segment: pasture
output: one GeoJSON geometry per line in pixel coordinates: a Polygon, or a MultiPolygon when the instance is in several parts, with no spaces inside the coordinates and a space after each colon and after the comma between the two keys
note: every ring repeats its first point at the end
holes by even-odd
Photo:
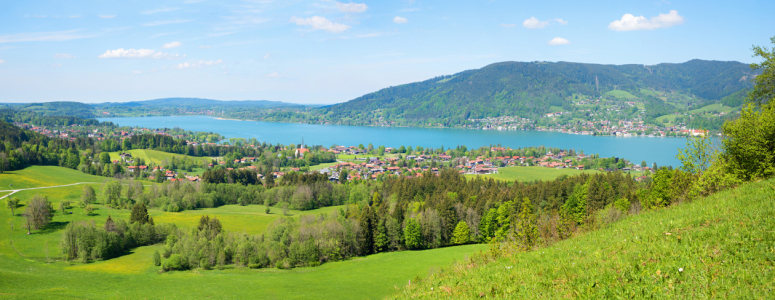
{"type": "Polygon", "coordinates": [[[601,171],[595,170],[586,170],[564,169],[547,168],[543,167],[533,166],[531,167],[511,167],[499,168],[499,173],[495,174],[479,175],[464,175],[468,178],[475,178],[476,176],[480,176],[484,178],[492,178],[497,180],[510,181],[523,181],[530,182],[538,180],[546,181],[548,180],[552,180],[562,175],[572,176],[584,173],[593,174],[601,171]]]}
{"type": "MultiPolygon", "coordinates": [[[[94,205],[96,210],[88,216],[80,207],[72,207],[64,215],[58,208],[61,201],[78,202],[83,185],[21,191],[12,196],[22,201],[12,217],[5,204],[0,209],[0,290],[2,295],[17,298],[180,298],[184,299],[197,298],[302,299],[311,297],[325,299],[373,299],[382,298],[396,291],[415,277],[426,277],[429,272],[462,260],[470,254],[487,248],[487,245],[470,245],[422,251],[409,251],[384,253],[337,262],[326,263],[320,266],[287,270],[237,268],[232,265],[223,270],[204,271],[200,270],[160,273],[160,268],[152,265],[152,255],[161,245],[138,247],[122,257],[85,264],[63,262],[59,251],[62,229],[71,222],[87,221],[102,227],[108,215],[115,219],[129,220],[130,211],[110,208],[99,204],[94,205]],[[33,234],[28,235],[21,214],[26,203],[36,194],[45,195],[52,203],[55,210],[51,225],[42,230],[33,230],[33,234]]],[[[173,223],[183,229],[195,226],[202,215],[216,216],[221,221],[225,230],[260,235],[273,220],[283,217],[281,208],[270,207],[270,213],[266,214],[264,205],[227,205],[222,207],[173,213],[152,209],[148,211],[156,224],[173,223]]],[[[104,180],[104,177],[89,176],[73,170],[57,167],[33,167],[10,174],[2,174],[3,184],[30,187],[55,185],[69,177],[70,182],[84,180],[91,181],[104,180]],[[39,174],[54,174],[40,179],[28,178],[39,174]]],[[[309,211],[288,210],[288,217],[296,217],[307,214],[326,214],[341,207],[327,207],[309,211]]],[[[91,184],[96,190],[99,202],[102,197],[102,183],[91,184]]]]}

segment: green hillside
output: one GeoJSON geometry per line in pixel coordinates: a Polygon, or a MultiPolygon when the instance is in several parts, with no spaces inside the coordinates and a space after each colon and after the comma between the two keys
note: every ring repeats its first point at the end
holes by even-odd
{"type": "MultiPolygon", "coordinates": [[[[73,214],[62,214],[58,209],[61,201],[78,202],[83,185],[21,191],[12,196],[22,201],[13,216],[5,205],[0,206],[0,222],[4,227],[0,232],[0,297],[40,299],[45,298],[142,298],[153,295],[168,299],[215,298],[284,299],[378,299],[394,293],[396,288],[414,278],[427,276],[430,271],[463,260],[472,253],[486,249],[488,245],[469,245],[421,251],[407,251],[384,253],[337,262],[328,262],[320,266],[287,270],[271,269],[252,269],[230,266],[222,270],[159,273],[161,268],[152,264],[153,251],[163,250],[163,245],[137,247],[121,257],[85,264],[63,262],[58,248],[66,224],[81,221],[93,222],[99,226],[104,226],[107,217],[129,220],[130,210],[119,210],[97,204],[91,216],[76,206],[67,211],[73,214]],[[21,212],[26,204],[35,194],[46,196],[56,210],[52,222],[47,228],[28,235],[21,212]]],[[[263,205],[227,205],[222,207],[173,213],[152,209],[147,211],[157,224],[173,223],[182,228],[191,228],[196,226],[200,217],[205,214],[220,219],[226,231],[260,235],[271,221],[282,218],[281,208],[273,207],[268,215],[263,205]]],[[[28,188],[93,179],[85,177],[75,177],[81,172],[59,167],[31,167],[23,170],[0,174],[2,184],[28,188]]],[[[307,211],[289,210],[290,218],[311,214],[327,214],[340,208],[336,206],[307,211]]],[[[102,184],[91,184],[102,200],[102,184]]]]}
{"type": "Polygon", "coordinates": [[[532,166],[534,167],[513,167],[499,168],[498,173],[497,174],[477,175],[466,175],[466,177],[471,178],[478,176],[486,178],[492,178],[497,180],[512,181],[523,181],[528,182],[538,180],[548,181],[549,180],[553,180],[562,175],[571,176],[579,175],[583,173],[592,174],[601,172],[597,170],[590,170],[560,169],[532,166]]]}
{"type": "Polygon", "coordinates": [[[420,283],[406,287],[394,298],[495,298],[533,299],[540,298],[627,299],[694,299],[701,298],[772,299],[775,295],[775,269],[772,264],[775,260],[775,220],[771,216],[775,214],[775,180],[769,180],[746,184],[736,189],[724,191],[706,198],[660,210],[641,213],[597,231],[589,232],[546,248],[505,256],[493,262],[476,267],[478,259],[470,261],[428,277],[420,283]]]}
{"type": "MultiPolygon", "coordinates": [[[[503,115],[533,118],[549,112],[551,106],[569,107],[571,97],[575,94],[597,97],[603,94],[624,99],[644,98],[656,99],[657,92],[669,94],[662,101],[686,104],[699,104],[724,98],[752,86],[750,80],[742,80],[753,73],[748,65],[736,62],[692,60],[681,64],[661,64],[652,66],[636,65],[606,65],[560,62],[504,62],[492,64],[479,69],[464,71],[453,75],[437,77],[424,81],[386,88],[357,98],[350,101],[325,108],[328,118],[343,120],[367,120],[381,117],[391,120],[402,120],[421,122],[442,122],[448,125],[457,124],[467,119],[499,116],[503,115]]],[[[666,113],[660,112],[649,113],[658,116],[666,113]]],[[[661,108],[650,109],[647,104],[647,111],[661,108]]]]}

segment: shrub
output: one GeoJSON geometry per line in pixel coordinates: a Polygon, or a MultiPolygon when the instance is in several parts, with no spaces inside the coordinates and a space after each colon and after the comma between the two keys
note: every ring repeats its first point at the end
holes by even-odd
{"type": "Polygon", "coordinates": [[[188,265],[187,260],[183,258],[178,254],[172,254],[168,259],[164,261],[163,265],[163,269],[166,271],[175,270],[184,270],[188,269],[188,265]]]}
{"type": "Polygon", "coordinates": [[[154,266],[158,266],[157,267],[161,265],[161,256],[158,250],[154,252],[153,256],[153,260],[154,266]]]}

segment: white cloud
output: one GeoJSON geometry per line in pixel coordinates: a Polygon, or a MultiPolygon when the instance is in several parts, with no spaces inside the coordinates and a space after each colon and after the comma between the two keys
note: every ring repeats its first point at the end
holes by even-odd
{"type": "Polygon", "coordinates": [[[393,18],[393,22],[397,24],[406,24],[408,21],[408,19],[403,17],[397,16],[393,18]]]}
{"type": "Polygon", "coordinates": [[[80,35],[75,33],[79,30],[67,30],[69,31],[47,32],[23,33],[4,35],[0,36],[0,43],[22,42],[37,41],[65,41],[77,39],[93,37],[93,35],[80,35]]]}
{"type": "Polygon", "coordinates": [[[566,45],[571,43],[567,40],[567,39],[559,37],[555,37],[546,44],[551,45],[566,45]]]}
{"type": "Polygon", "coordinates": [[[276,72],[271,73],[264,76],[266,77],[279,77],[279,74],[276,72]]]}
{"type": "Polygon", "coordinates": [[[140,13],[142,14],[154,14],[164,12],[169,12],[178,10],[181,8],[172,7],[168,7],[170,8],[161,8],[150,10],[144,11],[140,13]]]}
{"type": "Polygon", "coordinates": [[[503,23],[499,25],[502,27],[511,28],[511,27],[515,27],[517,25],[515,24],[512,23],[512,24],[503,23]]]}
{"type": "Polygon", "coordinates": [[[200,60],[198,61],[189,63],[189,62],[179,64],[175,66],[172,67],[174,68],[180,69],[191,68],[199,68],[205,66],[215,65],[223,63],[221,59],[217,59],[219,60],[211,61],[200,60]]]}
{"type": "Polygon", "coordinates": [[[179,19],[176,19],[172,20],[166,20],[150,22],[142,24],[144,26],[157,26],[171,24],[178,24],[183,23],[190,22],[193,20],[179,19]]]}
{"type": "Polygon", "coordinates": [[[684,23],[684,17],[679,15],[676,10],[672,10],[667,14],[660,14],[657,16],[647,20],[643,15],[636,17],[631,14],[624,14],[621,19],[611,22],[608,27],[609,29],[617,31],[644,30],[651,30],[661,28],[667,28],[684,23]]]}
{"type": "Polygon", "coordinates": [[[163,49],[169,49],[179,47],[183,44],[178,41],[174,41],[176,42],[167,43],[162,46],[163,49]]]}
{"type": "Polygon", "coordinates": [[[364,3],[346,3],[336,2],[337,7],[340,12],[355,13],[360,13],[365,12],[368,8],[368,6],[364,3]]]}
{"type": "Polygon", "coordinates": [[[55,65],[50,65],[50,67],[55,68],[61,67],[63,65],[61,64],[53,64],[55,65]]]}
{"type": "Polygon", "coordinates": [[[560,18],[556,18],[555,21],[556,21],[560,24],[563,25],[565,25],[569,22],[567,21],[566,21],[560,18]]]}
{"type": "Polygon", "coordinates": [[[323,30],[334,33],[339,33],[347,30],[352,26],[332,22],[323,17],[318,16],[314,16],[309,18],[304,19],[293,16],[289,21],[299,25],[307,25],[311,26],[315,30],[323,30]]]}
{"type": "Polygon", "coordinates": [[[75,56],[71,54],[64,54],[56,53],[54,57],[57,58],[62,58],[66,59],[75,58],[75,56]]]}
{"type": "Polygon", "coordinates": [[[116,17],[116,15],[99,15],[99,18],[107,19],[116,17]]]}
{"type": "Polygon", "coordinates": [[[534,17],[530,17],[532,18],[527,19],[522,23],[523,27],[531,29],[539,29],[544,27],[548,25],[550,23],[547,21],[541,21],[534,17]]]}
{"type": "Polygon", "coordinates": [[[144,72],[142,71],[134,71],[131,73],[136,74],[140,74],[144,72]]]}
{"type": "Polygon", "coordinates": [[[266,59],[270,57],[270,53],[266,53],[264,57],[263,55],[263,59],[266,59]]]}
{"type": "Polygon", "coordinates": [[[205,45],[201,45],[200,44],[199,49],[210,49],[211,47],[212,46],[205,45]]]}
{"type": "Polygon", "coordinates": [[[5,63],[5,61],[1,59],[0,60],[0,64],[5,63]]]}
{"type": "Polygon", "coordinates": [[[121,48],[114,50],[107,50],[104,54],[97,56],[100,58],[140,58],[163,59],[169,59],[178,57],[178,54],[172,54],[159,52],[149,49],[126,49],[121,48]]]}

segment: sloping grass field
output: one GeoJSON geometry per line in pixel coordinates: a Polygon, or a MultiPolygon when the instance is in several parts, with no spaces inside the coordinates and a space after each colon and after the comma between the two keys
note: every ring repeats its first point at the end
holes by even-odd
{"type": "MultiPolygon", "coordinates": [[[[62,230],[68,223],[78,221],[92,221],[101,227],[108,216],[128,220],[131,211],[114,209],[97,204],[93,214],[87,216],[82,209],[73,206],[66,215],[58,210],[60,201],[67,200],[73,203],[80,199],[81,185],[71,186],[21,191],[13,195],[22,202],[13,216],[5,205],[0,206],[0,297],[25,298],[163,298],[180,299],[203,298],[278,299],[371,299],[382,298],[395,292],[413,278],[428,276],[429,272],[465,259],[470,254],[487,248],[487,245],[472,245],[421,251],[409,251],[385,253],[338,262],[328,263],[315,267],[286,270],[229,268],[222,270],[159,273],[160,268],[152,265],[152,253],[163,246],[157,245],[140,247],[121,257],[87,264],[71,264],[61,260],[59,250],[62,230]],[[22,213],[24,206],[36,193],[48,197],[56,211],[51,224],[46,228],[27,236],[22,213]]],[[[149,213],[156,223],[174,223],[181,228],[194,227],[203,214],[218,217],[227,231],[260,234],[274,219],[282,217],[281,209],[273,207],[267,215],[263,205],[228,205],[217,208],[186,211],[175,213],[150,209],[149,213]]],[[[105,180],[104,177],[89,176],[73,170],[57,167],[34,167],[12,173],[0,174],[3,184],[16,186],[55,185],[62,182],[105,180]],[[50,174],[41,179],[33,178],[41,174],[50,174]]],[[[311,214],[328,213],[340,207],[328,207],[310,211],[289,211],[289,217],[311,214]]],[[[102,183],[92,184],[101,200],[102,183]]]]}
{"type": "MultiPolygon", "coordinates": [[[[171,153],[154,150],[139,149],[135,149],[124,152],[131,154],[133,158],[142,158],[147,163],[152,163],[156,165],[160,165],[165,159],[170,160],[174,157],[181,160],[184,159],[189,159],[198,162],[198,164],[210,163],[212,158],[206,157],[197,157],[185,155],[171,153]]],[[[120,154],[125,151],[120,151],[118,152],[111,152],[110,154],[111,160],[119,160],[120,154]]]]}
{"type": "Polygon", "coordinates": [[[519,166],[521,167],[511,167],[499,168],[499,173],[495,174],[479,175],[464,175],[468,178],[474,178],[477,176],[481,176],[485,178],[492,178],[497,180],[512,181],[529,181],[541,180],[543,181],[552,180],[562,175],[572,176],[584,173],[592,174],[601,172],[597,170],[586,170],[564,169],[560,169],[541,167],[537,166],[525,167],[519,166]]]}
{"type": "Polygon", "coordinates": [[[481,267],[473,267],[467,262],[434,275],[420,283],[404,289],[396,298],[435,298],[458,299],[464,298],[525,299],[545,298],[550,299],[574,298],[585,299],[775,299],[775,223],[775,179],[765,181],[751,183],[706,198],[660,210],[645,212],[631,217],[600,230],[589,232],[546,248],[507,256],[481,267]]]}

